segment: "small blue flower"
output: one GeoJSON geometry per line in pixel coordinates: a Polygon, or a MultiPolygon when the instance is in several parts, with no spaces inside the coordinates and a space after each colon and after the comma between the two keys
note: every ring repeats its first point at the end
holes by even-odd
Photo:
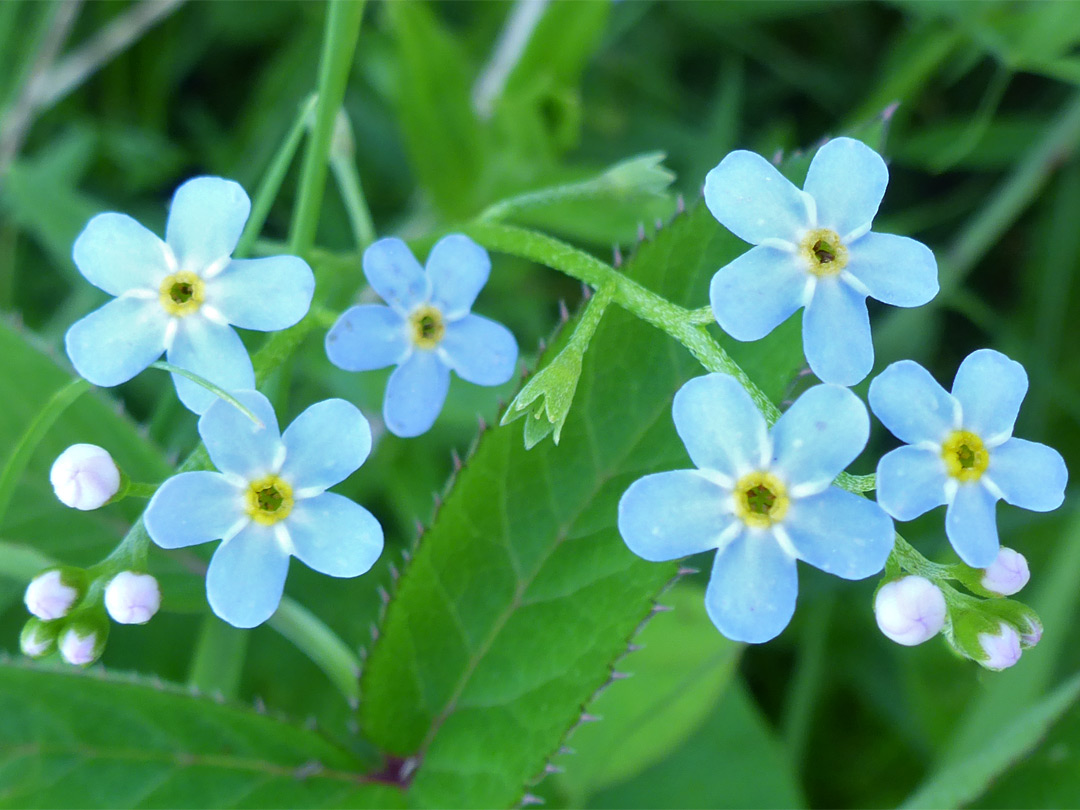
{"type": "Polygon", "coordinates": [[[470,313],[471,306],[488,279],[491,263],[486,251],[463,234],[446,235],[433,248],[423,269],[403,241],[391,237],[374,242],[363,254],[363,268],[369,284],[389,305],[357,305],[344,312],[326,336],[326,353],[333,364],[348,371],[368,371],[396,364],[387,386],[383,411],[386,427],[397,436],[415,437],[429,430],[441,410],[448,391],[451,369],[468,382],[489,387],[507,382],[513,374],[519,349],[511,332],[502,325],[470,313]]]}
{"type": "Polygon", "coordinates": [[[1068,473],[1062,455],[1048,446],[1012,437],[1015,420],[1029,384],[1023,366],[992,349],[975,350],[960,365],[950,394],[922,367],[909,359],[892,364],[870,383],[869,406],[887,429],[907,445],[883,455],[877,469],[877,502],[898,521],[909,521],[940,505],[947,504],[945,523],[947,537],[961,559],[971,567],[988,568],[998,556],[999,542],[996,521],[996,503],[1000,498],[1015,506],[1041,512],[1055,509],[1062,504],[1068,473]]]}
{"type": "Polygon", "coordinates": [[[810,368],[823,381],[851,386],[863,379],[873,367],[873,349],[866,300],[868,296],[894,306],[913,307],[927,303],[939,291],[934,254],[924,245],[907,237],[869,232],[889,179],[883,158],[863,143],[849,138],[837,138],[820,147],[811,164],[802,191],[797,188],[763,157],[748,151],[732,151],[707,175],[704,193],[706,204],[721,224],[755,247],[716,272],[710,286],[710,302],[718,323],[731,336],[742,341],[759,340],[803,306],[803,345],[810,368]]]}
{"type": "MultiPolygon", "coordinates": [[[[243,343],[230,325],[261,331],[281,330],[298,322],[308,311],[315,286],[312,271],[302,259],[288,255],[249,260],[230,259],[250,212],[250,201],[240,185],[218,177],[199,177],[182,184],[173,197],[164,241],[125,214],[106,213],[93,217],[74,244],[73,259],[85,279],[117,298],[73,324],[65,336],[67,353],[79,374],[97,386],[115,386],[130,379],[166,353],[169,362],[205,378],[227,390],[255,388],[253,366],[243,343]]],[[[201,414],[217,399],[212,393],[183,376],[172,375],[179,398],[190,410],[201,414]]]]}
{"type": "Polygon", "coordinates": [[[234,405],[219,399],[201,417],[197,426],[213,464],[222,472],[202,471],[181,473],[167,480],[153,496],[145,514],[146,529],[156,544],[169,550],[222,539],[207,570],[207,593],[210,606],[219,617],[237,627],[251,628],[267,620],[277,610],[292,555],[313,569],[333,577],[355,577],[369,570],[383,549],[383,529],[369,511],[341,495],[324,491],[359,469],[371,449],[369,423],[352,404],[335,398],[309,406],[281,435],[271,403],[257,391],[241,391],[234,395],[264,423],[260,429],[234,405]]]}
{"type": "Polygon", "coordinates": [[[881,570],[893,546],[894,530],[890,517],[874,502],[830,484],[863,449],[869,434],[869,417],[863,403],[846,388],[822,384],[806,391],[770,429],[741,384],[728,375],[714,373],[688,381],[674,397],[673,415],[676,428],[697,469],[666,472],[646,476],[632,484],[619,502],[618,529],[631,551],[649,561],[670,560],[713,549],[718,549],[705,599],[708,614],[721,633],[738,642],[763,643],[780,634],[794,613],[797,591],[796,559],[846,579],[863,579],[881,570]]]}

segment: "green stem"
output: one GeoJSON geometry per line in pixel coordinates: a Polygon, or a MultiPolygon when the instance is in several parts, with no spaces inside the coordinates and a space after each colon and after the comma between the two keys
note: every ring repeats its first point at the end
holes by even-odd
{"type": "Polygon", "coordinates": [[[582,354],[586,351],[608,305],[613,300],[616,286],[613,281],[609,281],[598,288],[585,308],[572,335],[569,340],[568,346],[572,346],[582,354]]]}
{"type": "Polygon", "coordinates": [[[36,415],[12,451],[0,475],[0,526],[2,526],[16,486],[41,440],[60,415],[77,399],[91,387],[90,383],[81,378],[72,379],[56,392],[36,415]]]}
{"type": "Polygon", "coordinates": [[[246,631],[231,626],[214,615],[208,615],[203,618],[187,683],[204,693],[213,694],[218,693],[229,700],[238,695],[245,655],[250,634],[246,631]]]}
{"type": "Polygon", "coordinates": [[[224,389],[210,381],[188,370],[164,361],[157,361],[150,364],[150,368],[153,368],[166,371],[172,374],[181,376],[194,382],[212,393],[219,398],[227,402],[240,411],[260,429],[266,427],[259,418],[246,406],[224,389]]]}
{"type": "Polygon", "coordinates": [[[326,183],[329,157],[337,114],[342,105],[359,33],[365,0],[330,0],[319,68],[318,93],[314,127],[304,155],[297,206],[291,228],[289,241],[290,253],[302,256],[313,246],[326,183]]]}
{"type": "Polygon", "coordinates": [[[295,601],[285,598],[267,624],[291,642],[317,664],[355,708],[359,700],[359,681],[360,663],[357,657],[340,638],[312,613],[295,601]]]}
{"type": "Polygon", "coordinates": [[[376,234],[374,224],[367,204],[358,170],[355,161],[355,145],[348,117],[342,109],[338,118],[339,127],[338,134],[330,154],[330,166],[346,209],[357,248],[361,252],[376,239],[376,234]]]}

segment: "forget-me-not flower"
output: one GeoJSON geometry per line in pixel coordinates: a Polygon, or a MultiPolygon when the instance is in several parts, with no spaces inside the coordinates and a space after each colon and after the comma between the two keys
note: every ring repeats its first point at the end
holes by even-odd
{"type": "Polygon", "coordinates": [[[271,403],[257,391],[235,392],[235,396],[264,423],[261,428],[230,403],[218,399],[200,418],[198,428],[212,462],[220,472],[202,471],[181,473],[167,480],[153,496],[145,514],[146,529],[156,544],[169,550],[222,539],[207,570],[207,598],[214,613],[234,626],[246,628],[261,624],[273,614],[280,602],[291,555],[297,557],[312,569],[334,577],[355,577],[368,571],[383,550],[383,534],[380,524],[366,509],[343,496],[324,491],[348,477],[364,462],[372,446],[369,425],[357,408],[344,400],[331,399],[309,406],[281,435],[271,403]]]}
{"type": "MultiPolygon", "coordinates": [[[[72,257],[84,278],[116,298],[75,323],[65,335],[66,351],[79,374],[97,386],[114,386],[127,381],[166,353],[168,361],[231,391],[254,388],[255,382],[251,358],[232,326],[262,331],[276,331],[293,325],[307,313],[315,287],[311,268],[301,259],[290,255],[238,261],[231,258],[249,214],[250,202],[240,184],[216,177],[197,177],[182,184],[173,197],[164,241],[127,215],[107,212],[94,217],[75,241],[72,257]]],[[[173,374],[178,397],[192,412],[203,413],[216,399],[212,393],[187,378],[173,374]]]]}
{"type": "Polygon", "coordinates": [[[708,614],[721,633],[734,640],[755,643],[771,640],[785,628],[794,612],[797,592],[796,559],[846,579],[863,579],[881,570],[894,544],[893,521],[876,503],[832,485],[832,481],[864,449],[869,433],[869,417],[863,403],[846,388],[825,384],[807,390],[770,430],[748,394],[732,376],[714,373],[688,381],[674,397],[674,424],[697,469],[664,472],[640,478],[624,493],[619,505],[618,528],[632,552],[650,561],[670,560],[717,548],[717,552],[705,599],[708,614]]]}
{"type": "Polygon", "coordinates": [[[1068,474],[1061,454],[1045,445],[1011,437],[1015,421],[1029,383],[1022,365],[992,349],[975,350],[960,365],[950,394],[922,367],[909,359],[892,364],[872,381],[869,391],[870,408],[890,432],[907,445],[887,453],[879,462],[876,482],[878,503],[897,520],[909,521],[940,505],[947,504],[945,523],[947,537],[961,559],[971,567],[988,568],[998,556],[999,544],[995,513],[998,500],[1035,511],[1051,511],[1062,504],[1068,474]]]}
{"type": "Polygon", "coordinates": [[[814,157],[801,191],[760,155],[742,150],[730,153],[707,175],[704,194],[707,206],[722,225],[755,247],[719,270],[711,281],[710,302],[719,326],[740,341],[759,340],[803,306],[803,347],[811,370],[823,381],[851,386],[863,379],[873,367],[873,349],[866,300],[868,296],[893,306],[912,307],[928,303],[938,292],[937,268],[933,253],[924,245],[907,237],[869,232],[888,183],[888,170],[880,155],[860,141],[838,137],[823,145],[814,157]]]}
{"type": "Polygon", "coordinates": [[[427,431],[438,416],[447,395],[451,369],[468,382],[486,386],[501,385],[513,376],[519,348],[511,332],[500,324],[470,313],[471,306],[488,279],[491,263],[486,251],[463,234],[445,236],[433,247],[424,269],[401,239],[386,238],[373,243],[363,254],[363,268],[369,284],[389,305],[357,305],[344,312],[326,336],[326,352],[332,364],[349,371],[368,371],[396,364],[387,384],[383,412],[387,429],[401,437],[415,437],[427,431]]]}

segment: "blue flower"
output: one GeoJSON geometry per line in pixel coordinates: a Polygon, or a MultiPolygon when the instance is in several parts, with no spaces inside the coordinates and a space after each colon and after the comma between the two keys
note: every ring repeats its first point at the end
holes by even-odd
{"type": "Polygon", "coordinates": [[[932,252],[924,245],[907,237],[869,232],[889,179],[883,158],[863,143],[849,138],[836,138],[823,145],[814,157],[801,192],[763,157],[748,151],[732,151],[707,175],[704,194],[707,206],[721,224],[755,247],[716,272],[710,286],[710,302],[718,323],[731,336],[742,341],[759,340],[803,306],[803,345],[810,368],[823,381],[851,386],[863,379],[873,367],[873,350],[866,300],[868,296],[894,306],[911,307],[925,304],[938,293],[937,266],[932,252]]]}
{"type": "Polygon", "coordinates": [[[945,528],[950,543],[963,561],[974,568],[988,568],[998,556],[999,544],[995,512],[998,499],[1029,510],[1050,511],[1062,504],[1068,471],[1060,454],[1048,446],[1012,437],[1015,420],[1029,384],[1023,366],[996,351],[985,349],[972,352],[958,368],[951,394],[945,391],[924,368],[909,359],[889,365],[869,386],[870,407],[889,431],[907,445],[883,455],[877,469],[877,500],[896,520],[909,521],[940,505],[947,504],[945,528]]]}
{"type": "Polygon", "coordinates": [[[316,571],[335,577],[354,577],[368,571],[383,549],[383,529],[369,511],[345,497],[324,490],[348,477],[362,464],[371,449],[369,423],[352,404],[336,398],[309,406],[281,435],[271,403],[257,391],[241,391],[234,395],[265,424],[261,429],[232,404],[219,399],[202,415],[197,426],[213,464],[222,472],[202,471],[181,473],[167,480],[153,496],[145,514],[146,529],[156,544],[169,550],[221,539],[206,573],[209,605],[218,616],[236,627],[251,628],[269,619],[280,603],[291,554],[316,571]]]}
{"type": "Polygon", "coordinates": [[[688,381],[674,397],[673,415],[676,428],[697,469],[665,472],[646,476],[632,484],[619,502],[618,529],[630,550],[649,561],[670,560],[717,548],[705,601],[708,614],[721,633],[734,640],[760,644],[775,637],[785,628],[794,612],[797,592],[796,559],[846,579],[863,579],[881,570],[893,546],[894,530],[890,517],[874,502],[830,484],[863,449],[869,434],[869,417],[863,403],[846,388],[823,384],[807,390],[770,429],[741,384],[728,375],[715,373],[688,381]]]}
{"type": "MultiPolygon", "coordinates": [[[[250,212],[249,198],[237,183],[219,178],[199,177],[182,184],[173,197],[164,241],[125,214],[106,213],[93,217],[74,244],[73,258],[84,278],[116,298],[72,325],[64,338],[68,355],[79,374],[97,386],[115,386],[130,379],[166,353],[169,362],[205,378],[227,390],[254,389],[254,373],[248,353],[232,326],[263,331],[281,330],[298,322],[309,309],[315,282],[309,266],[298,257],[280,256],[249,260],[230,259],[250,212]]],[[[216,400],[214,394],[183,376],[172,375],[180,399],[190,410],[201,414],[216,400]]]]}
{"type": "Polygon", "coordinates": [[[333,364],[348,371],[368,371],[396,364],[387,386],[383,411],[386,427],[397,436],[415,437],[429,430],[441,410],[448,391],[451,369],[468,382],[486,386],[505,384],[514,373],[518,350],[513,334],[500,324],[470,313],[471,306],[490,275],[490,260],[485,250],[462,234],[446,235],[433,248],[423,269],[403,241],[391,237],[374,242],[363,254],[363,268],[369,284],[389,305],[358,305],[344,312],[326,336],[326,353],[333,364]]]}

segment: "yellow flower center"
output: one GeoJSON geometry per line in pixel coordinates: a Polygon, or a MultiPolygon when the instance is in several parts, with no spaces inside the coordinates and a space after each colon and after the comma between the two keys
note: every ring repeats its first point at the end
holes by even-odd
{"type": "Polygon", "coordinates": [[[785,486],[775,475],[767,472],[754,472],[739,478],[734,491],[736,515],[748,526],[756,528],[767,528],[783,519],[790,505],[785,486]]]}
{"type": "Polygon", "coordinates": [[[159,289],[159,299],[162,306],[170,315],[181,317],[189,315],[197,311],[203,303],[205,295],[205,282],[197,275],[189,271],[180,271],[165,278],[162,282],[159,289]]]}
{"type": "Polygon", "coordinates": [[[971,432],[960,430],[952,433],[942,446],[942,457],[949,475],[965,482],[978,480],[989,466],[989,453],[980,437],[971,432]]]}
{"type": "Polygon", "coordinates": [[[410,317],[410,321],[414,345],[424,349],[432,349],[440,342],[445,333],[445,325],[441,312],[438,308],[428,305],[424,305],[414,310],[410,317]]]}
{"type": "Polygon", "coordinates": [[[291,486],[275,474],[250,482],[246,496],[246,509],[249,516],[256,522],[267,526],[272,525],[286,518],[292,510],[294,503],[291,486]]]}
{"type": "Polygon", "coordinates": [[[837,233],[830,229],[815,229],[807,233],[800,244],[799,250],[810,272],[818,276],[829,276],[837,274],[846,266],[848,259],[848,251],[837,233]]]}

